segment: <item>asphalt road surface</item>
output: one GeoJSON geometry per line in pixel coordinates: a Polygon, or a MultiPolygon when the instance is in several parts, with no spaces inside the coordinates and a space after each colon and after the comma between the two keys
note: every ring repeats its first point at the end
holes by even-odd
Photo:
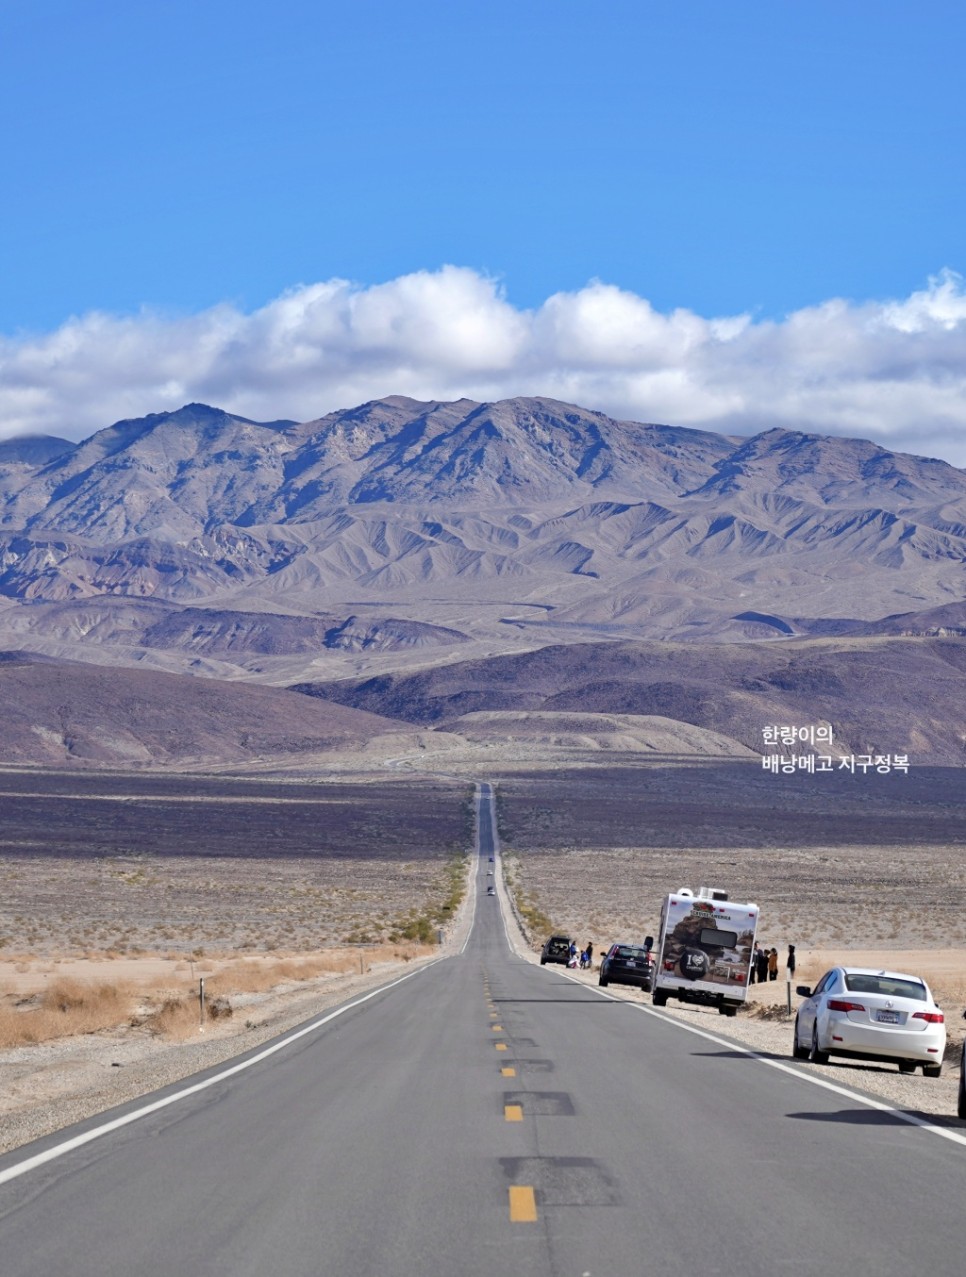
{"type": "MultiPolygon", "coordinates": [[[[5,1277],[485,1277],[635,1277],[646,1274],[900,1274],[961,1269],[966,1188],[966,1127],[938,1132],[869,1105],[857,1093],[814,1085],[788,1061],[777,1068],[728,1043],[726,1019],[696,1014],[700,1036],[660,1012],[620,1001],[510,954],[499,898],[486,893],[493,844],[489,789],[483,786],[474,927],[463,950],[316,1021],[302,1035],[226,1077],[226,1065],[192,1081],[199,1089],[86,1142],[76,1139],[145,1107],[143,1100],[0,1159],[0,1269],[5,1277]],[[75,1147],[49,1157],[69,1139],[75,1147]]],[[[163,1101],[190,1088],[183,1083],[159,1094],[163,1101]]]]}

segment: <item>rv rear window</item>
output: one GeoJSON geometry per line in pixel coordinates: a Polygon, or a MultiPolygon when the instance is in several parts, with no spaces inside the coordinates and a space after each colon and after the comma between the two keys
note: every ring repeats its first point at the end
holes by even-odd
{"type": "Polygon", "coordinates": [[[706,946],[722,947],[728,949],[733,949],[737,947],[737,934],[732,931],[726,931],[713,928],[703,928],[700,934],[699,945],[706,946]]]}

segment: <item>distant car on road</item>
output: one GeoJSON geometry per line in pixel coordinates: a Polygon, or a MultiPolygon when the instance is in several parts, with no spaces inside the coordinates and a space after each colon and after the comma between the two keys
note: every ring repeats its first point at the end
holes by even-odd
{"type": "Polygon", "coordinates": [[[792,1048],[793,1057],[827,1065],[830,1055],[895,1062],[902,1073],[911,1073],[920,1066],[925,1077],[940,1077],[946,1040],[945,1018],[924,981],[915,975],[853,967],[835,967],[825,973],[814,989],[799,985],[796,992],[805,999],[797,1011],[792,1048]]]}
{"type": "Polygon", "coordinates": [[[654,968],[654,962],[648,950],[642,947],[623,944],[613,944],[601,960],[599,979],[599,985],[605,987],[611,982],[636,986],[648,992],[652,987],[654,968]]]}
{"type": "Polygon", "coordinates": [[[567,966],[570,954],[571,938],[564,936],[556,935],[550,937],[545,943],[542,950],[540,959],[541,965],[548,963],[557,963],[567,966]]]}
{"type": "Polygon", "coordinates": [[[486,893],[490,896],[495,896],[496,892],[495,891],[495,885],[489,885],[486,893]]]}

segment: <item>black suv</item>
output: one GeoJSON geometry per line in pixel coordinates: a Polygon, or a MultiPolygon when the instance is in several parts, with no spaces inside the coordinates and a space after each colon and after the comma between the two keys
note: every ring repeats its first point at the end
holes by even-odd
{"type": "Polygon", "coordinates": [[[654,972],[654,962],[649,950],[643,947],[620,944],[613,944],[601,961],[599,979],[599,986],[605,986],[610,982],[637,986],[646,991],[651,991],[654,972]]]}
{"type": "Polygon", "coordinates": [[[571,938],[563,936],[551,936],[544,945],[541,954],[541,966],[549,962],[567,965],[570,955],[571,938]]]}

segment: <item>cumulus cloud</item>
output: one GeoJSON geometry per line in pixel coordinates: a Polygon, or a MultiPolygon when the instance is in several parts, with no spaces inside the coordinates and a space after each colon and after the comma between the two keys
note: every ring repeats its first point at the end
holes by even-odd
{"type": "Polygon", "coordinates": [[[945,270],[908,298],[858,304],[837,298],[772,321],[739,314],[706,318],[684,309],[661,314],[643,297],[597,280],[574,292],[556,294],[531,311],[513,307],[498,282],[470,269],[449,266],[366,287],[337,279],[294,288],[251,314],[225,304],[186,318],[148,312],[124,317],[93,313],[72,319],[50,334],[0,338],[0,437],[45,432],[78,439],[118,419],[174,409],[189,401],[204,401],[254,419],[309,419],[385,395],[402,394],[421,399],[495,399],[524,394],[555,397],[622,417],[746,434],[774,426],[869,438],[895,450],[938,456],[966,467],[966,291],[962,277],[945,270]]]}

